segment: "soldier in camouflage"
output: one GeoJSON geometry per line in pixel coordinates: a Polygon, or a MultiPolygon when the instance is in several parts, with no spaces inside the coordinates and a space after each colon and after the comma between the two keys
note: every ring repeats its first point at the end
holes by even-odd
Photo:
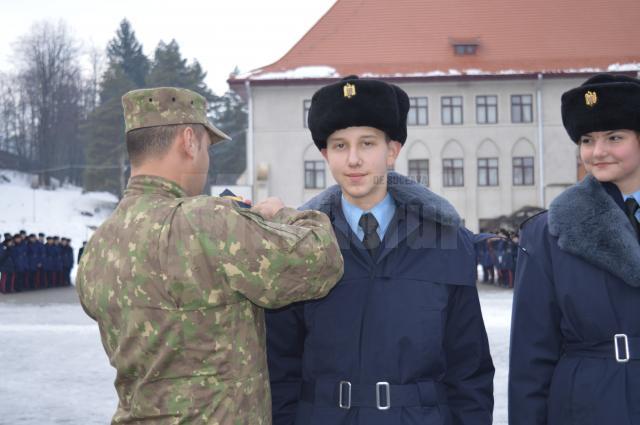
{"type": "Polygon", "coordinates": [[[132,176],[122,199],[114,212],[89,240],[80,263],[76,284],[81,303],[87,314],[98,322],[103,345],[112,365],[118,371],[115,383],[120,402],[111,423],[254,425],[271,424],[271,403],[266,359],[263,308],[277,308],[294,302],[324,297],[343,273],[343,261],[328,217],[316,211],[299,212],[283,206],[277,198],[270,198],[250,209],[239,208],[232,200],[197,195],[202,192],[209,167],[208,146],[229,138],[207,121],[205,99],[190,90],[171,88],[134,90],[123,96],[128,151],[132,167],[132,176]]]}

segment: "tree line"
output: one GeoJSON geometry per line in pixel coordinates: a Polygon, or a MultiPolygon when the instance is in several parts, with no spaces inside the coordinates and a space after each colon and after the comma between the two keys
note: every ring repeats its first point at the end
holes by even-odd
{"type": "Polygon", "coordinates": [[[205,82],[206,73],[196,59],[190,62],[183,58],[176,40],[160,41],[151,57],[146,57],[130,23],[124,19],[103,52],[94,49],[88,53],[82,51],[79,41],[73,37],[65,23],[38,22],[15,44],[13,57],[15,72],[0,74],[0,155],[10,156],[18,170],[38,174],[38,185],[51,186],[51,178],[81,186],[88,191],[107,191],[120,195],[126,183],[128,175],[121,96],[129,90],[146,87],[175,86],[187,88],[197,92],[208,100],[210,117],[217,126],[233,137],[233,141],[215,145],[211,162],[210,184],[233,184],[246,167],[245,146],[247,122],[246,106],[236,93],[229,91],[221,96],[214,94],[205,82]]]}

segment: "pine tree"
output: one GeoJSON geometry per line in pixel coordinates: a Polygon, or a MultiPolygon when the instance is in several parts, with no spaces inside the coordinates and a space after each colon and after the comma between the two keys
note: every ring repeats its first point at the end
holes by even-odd
{"type": "Polygon", "coordinates": [[[110,62],[120,65],[126,76],[134,83],[136,87],[144,87],[150,66],[149,60],[143,53],[142,45],[139,43],[131,26],[127,19],[123,19],[117,32],[115,37],[110,41],[107,47],[107,55],[110,62]]]}
{"type": "Polygon", "coordinates": [[[107,191],[116,194],[121,194],[123,187],[123,172],[126,156],[126,147],[124,139],[124,118],[120,99],[122,94],[136,88],[133,82],[125,75],[124,71],[119,65],[111,64],[105,73],[101,86],[101,104],[90,116],[86,124],[82,129],[83,134],[86,134],[89,142],[86,151],[87,166],[84,184],[85,189],[90,191],[95,190],[107,191]]]}
{"type": "Polygon", "coordinates": [[[100,104],[89,118],[83,128],[83,132],[87,139],[87,147],[86,154],[88,167],[85,173],[85,190],[105,190],[120,195],[125,183],[124,175],[126,164],[126,148],[124,136],[124,121],[121,98],[128,90],[144,87],[149,70],[150,64],[128,21],[124,19],[121,23],[116,35],[109,43],[107,49],[108,67],[103,76],[100,88],[100,104]]]}
{"type": "Polygon", "coordinates": [[[218,97],[215,102],[211,104],[211,116],[215,125],[227,134],[233,139],[213,146],[209,177],[210,184],[223,185],[235,184],[238,178],[246,168],[246,148],[247,114],[246,106],[242,99],[233,91],[229,91],[222,96],[218,97]]]}
{"type": "Polygon", "coordinates": [[[151,70],[147,81],[149,86],[154,87],[166,86],[186,88],[194,91],[206,98],[208,102],[216,101],[217,97],[213,94],[204,81],[207,74],[202,69],[198,61],[194,60],[191,64],[187,64],[187,60],[182,57],[178,43],[174,39],[168,44],[161,41],[158,45],[155,51],[151,70]]]}

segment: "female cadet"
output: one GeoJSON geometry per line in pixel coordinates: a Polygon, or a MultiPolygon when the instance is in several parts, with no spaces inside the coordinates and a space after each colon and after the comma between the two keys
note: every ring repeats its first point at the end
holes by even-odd
{"type": "Polygon", "coordinates": [[[640,80],[624,76],[598,75],[562,95],[562,116],[564,125],[572,140],[578,144],[581,158],[589,174],[581,182],[565,191],[553,201],[548,211],[532,218],[522,227],[512,322],[509,387],[509,425],[537,424],[562,425],[640,424],[640,263],[640,248],[637,231],[637,201],[640,197],[640,80]]]}

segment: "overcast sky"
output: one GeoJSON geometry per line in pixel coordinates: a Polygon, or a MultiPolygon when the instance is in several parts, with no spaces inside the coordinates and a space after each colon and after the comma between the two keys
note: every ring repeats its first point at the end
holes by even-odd
{"type": "Polygon", "coordinates": [[[27,33],[34,22],[44,20],[56,22],[61,19],[67,23],[76,39],[80,40],[88,51],[93,45],[103,51],[108,41],[113,38],[121,20],[126,17],[130,21],[138,39],[143,45],[145,54],[151,58],[160,39],[168,42],[173,38],[179,43],[183,56],[190,61],[196,57],[208,73],[207,84],[219,95],[227,89],[226,79],[236,65],[244,72],[273,63],[281,57],[300,39],[335,2],[334,0],[154,0],[0,0],[0,13],[2,20],[0,27],[0,71],[12,71],[11,56],[15,41],[21,36],[27,33]]]}

